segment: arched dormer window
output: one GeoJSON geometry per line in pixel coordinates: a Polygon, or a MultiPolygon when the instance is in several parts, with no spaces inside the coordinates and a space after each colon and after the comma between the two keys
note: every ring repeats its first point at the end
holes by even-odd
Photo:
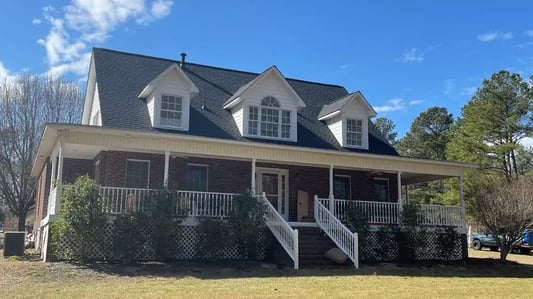
{"type": "Polygon", "coordinates": [[[253,106],[249,106],[249,111],[248,134],[256,136],[272,138],[290,139],[291,125],[291,111],[280,109],[279,101],[275,98],[267,95],[261,102],[261,107],[253,106]]]}

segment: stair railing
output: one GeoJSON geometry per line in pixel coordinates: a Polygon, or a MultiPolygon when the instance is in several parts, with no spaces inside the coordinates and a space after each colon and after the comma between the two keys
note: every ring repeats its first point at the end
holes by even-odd
{"type": "Polygon", "coordinates": [[[284,249],[294,262],[294,269],[298,269],[299,265],[298,230],[296,229],[292,229],[266,197],[264,191],[259,197],[260,201],[264,203],[266,207],[265,218],[266,226],[268,227],[284,249]]]}
{"type": "Polygon", "coordinates": [[[357,232],[352,233],[349,229],[322,204],[320,199],[315,194],[314,201],[314,213],[316,221],[319,226],[344,253],[346,253],[356,268],[359,268],[358,238],[357,232]]]}

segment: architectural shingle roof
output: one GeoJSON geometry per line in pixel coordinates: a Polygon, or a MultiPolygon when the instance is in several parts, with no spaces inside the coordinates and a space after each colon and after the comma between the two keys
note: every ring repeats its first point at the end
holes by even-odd
{"type": "Polygon", "coordinates": [[[94,48],[93,55],[99,96],[102,126],[109,127],[139,130],[172,132],[176,134],[183,134],[243,141],[286,144],[296,146],[347,151],[369,152],[374,154],[397,155],[395,151],[381,135],[375,126],[369,121],[369,150],[346,149],[340,146],[326,124],[318,120],[318,116],[323,106],[348,94],[342,86],[286,79],[307,106],[298,112],[298,142],[286,142],[249,138],[241,136],[230,112],[222,108],[225,102],[244,86],[256,79],[259,74],[191,63],[187,62],[182,69],[198,88],[200,93],[191,99],[190,124],[188,132],[167,130],[152,127],[146,103],[137,96],[145,88],[147,84],[174,63],[180,61],[152,57],[98,48],[94,48]]]}

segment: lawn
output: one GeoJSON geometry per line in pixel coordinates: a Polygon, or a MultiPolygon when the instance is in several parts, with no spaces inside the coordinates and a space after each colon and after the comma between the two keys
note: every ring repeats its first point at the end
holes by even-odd
{"type": "Polygon", "coordinates": [[[26,298],[30,297],[53,298],[255,298],[345,298],[349,297],[376,298],[481,298],[522,297],[533,292],[533,256],[510,255],[510,259],[520,259],[507,265],[496,264],[491,257],[496,258],[495,253],[487,251],[470,251],[472,257],[466,265],[423,265],[399,266],[395,264],[364,265],[358,270],[351,267],[336,269],[305,269],[297,271],[256,264],[209,265],[192,263],[164,264],[157,263],[126,267],[115,265],[78,266],[65,263],[45,263],[31,259],[19,260],[0,258],[0,280],[1,296],[7,298],[26,298]]]}

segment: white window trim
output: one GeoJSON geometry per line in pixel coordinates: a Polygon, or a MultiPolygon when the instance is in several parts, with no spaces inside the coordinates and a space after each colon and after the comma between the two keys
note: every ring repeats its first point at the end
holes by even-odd
{"type": "Polygon", "coordinates": [[[353,115],[355,116],[347,116],[342,119],[342,130],[343,146],[348,148],[361,149],[367,149],[369,148],[368,141],[368,121],[369,120],[364,117],[360,116],[353,115]],[[362,143],[360,146],[356,145],[349,145],[347,142],[347,124],[348,120],[360,120],[362,124],[362,134],[361,139],[362,143]]]}
{"type": "Polygon", "coordinates": [[[280,106],[279,108],[277,107],[262,106],[260,101],[258,105],[245,105],[243,108],[243,115],[244,113],[243,122],[243,136],[253,138],[282,141],[297,141],[297,130],[294,128],[297,128],[297,112],[295,109],[291,109],[284,107],[280,106]],[[274,109],[278,111],[279,120],[278,127],[278,137],[266,136],[261,136],[261,108],[265,108],[274,109]],[[257,131],[257,135],[249,134],[249,111],[250,107],[256,107],[258,110],[258,118],[257,122],[258,124],[257,131]],[[286,111],[290,112],[290,117],[289,130],[290,138],[281,138],[282,130],[282,111],[286,111]]]}
{"type": "MultiPolygon", "coordinates": [[[[205,167],[206,169],[206,190],[204,191],[197,191],[200,192],[209,192],[209,165],[207,164],[188,163],[187,163],[187,174],[186,174],[188,177],[188,170],[189,166],[201,167],[205,167]]],[[[187,182],[187,176],[186,178],[186,184],[187,182]]],[[[189,191],[188,189],[187,191],[189,191]]]]}
{"type": "MultiPolygon", "coordinates": [[[[334,180],[333,180],[335,183],[335,179],[335,178],[340,177],[344,178],[348,178],[349,184],[349,198],[345,199],[347,200],[351,200],[352,198],[352,176],[350,175],[334,174],[334,180]]],[[[335,189],[334,188],[333,193],[335,193],[335,189]]],[[[334,182],[333,186],[335,186],[335,184],[334,182]]]]}
{"type": "Polygon", "coordinates": [[[388,178],[383,178],[373,177],[374,181],[386,181],[387,183],[387,194],[388,196],[387,201],[384,202],[389,202],[390,200],[391,195],[390,192],[390,179],[388,178]]]}
{"type": "Polygon", "coordinates": [[[153,95],[154,99],[154,116],[156,127],[165,129],[185,131],[189,131],[190,102],[190,96],[184,93],[178,93],[170,91],[162,90],[153,95]],[[164,96],[170,96],[177,97],[181,98],[182,102],[182,109],[181,124],[179,127],[164,125],[161,124],[161,115],[162,97],[164,96]]]}
{"type": "Polygon", "coordinates": [[[148,163],[147,180],[146,188],[138,188],[141,189],[149,189],[150,181],[150,180],[151,160],[135,159],[126,159],[126,163],[124,181],[124,186],[128,185],[127,184],[127,181],[128,161],[139,162],[146,162],[148,163]]]}

